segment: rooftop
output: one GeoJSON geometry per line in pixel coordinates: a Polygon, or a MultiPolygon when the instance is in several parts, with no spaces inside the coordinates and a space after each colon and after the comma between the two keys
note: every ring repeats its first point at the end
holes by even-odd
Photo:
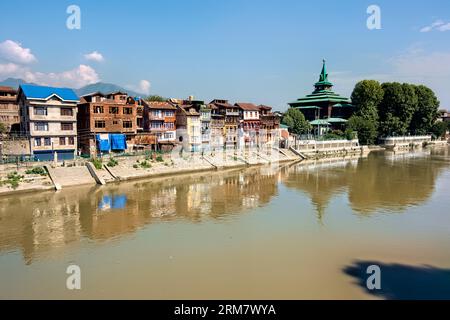
{"type": "Polygon", "coordinates": [[[71,102],[78,102],[79,98],[73,90],[69,88],[65,88],[51,87],[31,85],[20,85],[19,91],[21,90],[27,99],[44,100],[48,100],[53,96],[58,96],[61,100],[71,102]]]}
{"type": "Polygon", "coordinates": [[[163,109],[172,110],[176,110],[176,107],[172,104],[168,102],[151,101],[147,101],[143,100],[146,105],[151,109],[163,109]]]}
{"type": "Polygon", "coordinates": [[[241,102],[235,104],[235,106],[236,106],[243,110],[248,111],[259,111],[259,108],[255,105],[251,103],[239,103],[241,102]]]}

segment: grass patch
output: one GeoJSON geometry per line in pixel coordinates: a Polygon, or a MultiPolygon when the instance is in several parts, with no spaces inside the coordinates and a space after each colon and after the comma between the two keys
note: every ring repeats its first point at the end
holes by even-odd
{"type": "Polygon", "coordinates": [[[140,162],[140,164],[141,168],[146,169],[147,169],[151,168],[151,164],[145,160],[145,161],[140,162]]]}
{"type": "Polygon", "coordinates": [[[110,167],[114,167],[117,166],[119,162],[117,162],[119,161],[113,158],[110,158],[110,159],[107,164],[109,168],[110,167]]]}
{"type": "Polygon", "coordinates": [[[159,162],[163,162],[164,161],[162,156],[160,155],[159,154],[156,158],[156,161],[159,162]]]}
{"type": "Polygon", "coordinates": [[[101,170],[103,168],[103,164],[102,159],[96,158],[92,158],[90,161],[92,162],[94,166],[97,170],[101,170]]]}
{"type": "Polygon", "coordinates": [[[4,185],[5,184],[9,184],[12,189],[17,189],[17,188],[24,177],[25,176],[20,175],[16,172],[12,172],[14,173],[9,173],[7,176],[7,180],[1,181],[0,182],[0,186],[4,185]]]}
{"type": "Polygon", "coordinates": [[[47,174],[46,170],[42,167],[34,167],[34,168],[26,170],[26,172],[25,173],[29,175],[37,175],[46,176],[47,174]]]}

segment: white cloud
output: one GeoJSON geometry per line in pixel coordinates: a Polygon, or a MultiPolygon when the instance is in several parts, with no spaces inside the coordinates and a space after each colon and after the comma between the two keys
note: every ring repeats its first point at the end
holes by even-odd
{"type": "Polygon", "coordinates": [[[10,63],[6,64],[0,64],[0,78],[5,78],[12,77],[24,79],[25,81],[43,85],[66,87],[77,88],[100,81],[99,75],[97,73],[92,67],[83,64],[71,70],[60,72],[45,73],[41,72],[35,72],[26,67],[10,63]]]}
{"type": "Polygon", "coordinates": [[[437,20],[428,26],[426,26],[420,29],[420,32],[424,33],[434,31],[432,30],[437,30],[442,32],[445,31],[449,31],[450,29],[450,22],[448,23],[445,22],[441,20],[437,20]]]}
{"type": "Polygon", "coordinates": [[[139,84],[139,92],[142,93],[146,94],[150,94],[150,90],[151,86],[150,82],[147,80],[141,80],[139,84]]]}
{"type": "Polygon", "coordinates": [[[148,95],[150,94],[151,84],[148,80],[141,80],[138,85],[126,85],[125,88],[135,91],[142,94],[148,95]]]}
{"type": "Polygon", "coordinates": [[[446,24],[439,26],[437,29],[442,32],[446,31],[450,31],[450,23],[446,23],[446,24]]]}
{"type": "Polygon", "coordinates": [[[102,54],[96,51],[89,53],[84,55],[85,59],[86,59],[90,61],[103,62],[104,60],[104,58],[102,54]]]}
{"type": "Polygon", "coordinates": [[[22,47],[20,43],[10,40],[6,40],[0,44],[0,58],[1,58],[10,62],[22,64],[28,64],[37,61],[36,57],[32,54],[30,49],[22,47]]]}

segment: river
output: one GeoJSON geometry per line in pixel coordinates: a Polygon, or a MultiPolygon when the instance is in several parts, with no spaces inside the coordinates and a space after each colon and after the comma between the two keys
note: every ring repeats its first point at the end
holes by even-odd
{"type": "Polygon", "coordinates": [[[331,159],[308,163],[284,164],[119,183],[100,187],[78,187],[60,191],[6,196],[0,198],[0,298],[75,299],[110,298],[141,299],[317,299],[450,298],[450,149],[442,148],[404,153],[374,152],[364,158],[331,159]],[[368,265],[380,265],[382,289],[373,291],[365,287],[368,265]],[[78,265],[81,271],[81,290],[67,290],[66,284],[68,265],[78,265]]]}

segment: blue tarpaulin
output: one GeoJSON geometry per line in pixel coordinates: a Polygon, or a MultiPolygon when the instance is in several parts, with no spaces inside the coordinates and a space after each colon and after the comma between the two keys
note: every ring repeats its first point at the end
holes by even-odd
{"type": "Polygon", "coordinates": [[[103,196],[99,203],[98,208],[101,210],[120,209],[124,209],[126,206],[127,200],[127,196],[125,195],[106,195],[104,196],[103,196]]]}
{"type": "Polygon", "coordinates": [[[127,148],[126,136],[123,134],[110,134],[111,148],[111,150],[126,150],[127,148]]]}
{"type": "Polygon", "coordinates": [[[109,139],[101,139],[101,135],[99,134],[97,134],[96,137],[97,142],[100,152],[109,152],[111,148],[110,142],[109,139]]]}

